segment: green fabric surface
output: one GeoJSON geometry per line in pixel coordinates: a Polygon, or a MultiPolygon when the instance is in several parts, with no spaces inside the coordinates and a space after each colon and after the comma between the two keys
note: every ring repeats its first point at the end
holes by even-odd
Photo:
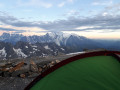
{"type": "Polygon", "coordinates": [[[48,75],[36,83],[30,90],[120,90],[120,64],[117,60],[117,59],[111,56],[93,56],[95,57],[90,57],[82,59],[75,61],[72,62],[68,64],[61,67],[48,75]]]}

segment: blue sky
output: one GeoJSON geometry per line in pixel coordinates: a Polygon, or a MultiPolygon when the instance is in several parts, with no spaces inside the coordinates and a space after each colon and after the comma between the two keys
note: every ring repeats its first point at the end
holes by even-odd
{"type": "Polygon", "coordinates": [[[34,35],[32,34],[38,35],[42,35],[48,32],[56,31],[60,31],[68,33],[74,33],[91,38],[107,38],[107,39],[111,38],[116,39],[120,38],[120,25],[119,21],[120,17],[120,1],[118,0],[0,0],[0,33],[6,32],[15,33],[21,33],[25,35],[34,35]]]}

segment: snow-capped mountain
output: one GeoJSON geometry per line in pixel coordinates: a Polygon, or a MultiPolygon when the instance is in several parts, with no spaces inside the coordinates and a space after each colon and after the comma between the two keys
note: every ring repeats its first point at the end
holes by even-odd
{"type": "Polygon", "coordinates": [[[3,33],[0,37],[0,41],[8,42],[13,43],[15,43],[19,41],[23,41],[31,43],[42,42],[54,42],[58,45],[60,46],[61,45],[66,45],[67,40],[72,36],[74,36],[74,38],[77,38],[81,40],[83,39],[87,39],[84,37],[73,34],[69,34],[60,32],[55,33],[57,32],[52,32],[50,33],[45,34],[47,35],[39,36],[34,35],[32,36],[24,36],[20,34],[15,34],[3,33]]]}
{"type": "Polygon", "coordinates": [[[58,33],[53,32],[55,33],[49,33],[45,34],[49,37],[50,37],[51,41],[55,42],[57,45],[61,46],[65,46],[71,49],[71,51],[74,51],[72,52],[77,51],[81,51],[86,48],[89,49],[95,49],[100,47],[98,43],[97,43],[92,40],[85,37],[74,34],[69,34],[58,32],[60,33],[56,32],[58,33]]]}
{"type": "MultiPolygon", "coordinates": [[[[61,46],[62,45],[66,45],[64,46],[69,45],[67,44],[71,41],[69,40],[76,39],[75,41],[78,40],[81,41],[88,40],[86,37],[80,36],[76,34],[70,34],[59,32],[55,33],[57,32],[52,32],[54,33],[47,33],[48,36],[51,37],[52,41],[56,43],[57,45],[61,46]]],[[[77,43],[73,41],[72,43],[77,43]]],[[[77,41],[77,42],[78,42],[79,41],[77,41]]]]}
{"type": "Polygon", "coordinates": [[[41,57],[49,55],[57,55],[59,52],[64,53],[68,53],[79,52],[88,49],[94,49],[103,48],[109,50],[120,50],[119,43],[120,42],[112,43],[110,46],[109,44],[107,45],[104,41],[104,44],[101,40],[101,42],[96,42],[99,41],[89,39],[85,37],[74,34],[69,34],[58,32],[53,32],[51,33],[47,33],[46,35],[40,36],[32,35],[34,36],[24,36],[20,34],[15,34],[3,33],[0,37],[0,59],[4,59],[21,58],[26,58],[39,56],[41,57]]]}
{"type": "Polygon", "coordinates": [[[19,41],[29,42],[29,43],[33,44],[38,42],[41,43],[48,43],[53,42],[57,44],[59,46],[65,46],[69,48],[70,49],[72,50],[70,51],[81,51],[86,48],[89,49],[94,49],[99,48],[99,44],[98,44],[92,40],[85,37],[74,34],[68,34],[60,32],[53,32],[49,33],[45,34],[47,35],[39,36],[34,35],[32,36],[25,36],[17,34],[13,34],[3,33],[4,34],[0,36],[0,41],[9,42],[14,44],[19,41]]]}
{"type": "Polygon", "coordinates": [[[0,37],[0,41],[9,42],[14,44],[15,43],[22,40],[20,39],[24,37],[22,34],[15,34],[3,33],[0,37]]]}
{"type": "Polygon", "coordinates": [[[3,33],[0,37],[0,41],[11,42],[25,41],[28,42],[32,43],[41,42],[54,42],[59,45],[64,44],[66,44],[67,40],[72,36],[74,36],[74,38],[77,38],[81,40],[84,39],[88,39],[82,36],[79,36],[75,34],[70,34],[59,32],[52,32],[50,33],[45,34],[47,35],[39,36],[34,35],[32,36],[24,36],[20,34],[15,34],[3,33]]]}
{"type": "Polygon", "coordinates": [[[63,47],[61,47],[57,45],[54,43],[40,43],[30,44],[26,42],[20,42],[22,41],[18,42],[14,45],[10,44],[11,43],[0,42],[0,59],[4,60],[7,59],[22,58],[24,58],[37,57],[35,56],[39,57],[43,57],[51,55],[56,56],[54,55],[58,55],[58,53],[67,53],[68,49],[67,51],[67,48],[63,47]]]}

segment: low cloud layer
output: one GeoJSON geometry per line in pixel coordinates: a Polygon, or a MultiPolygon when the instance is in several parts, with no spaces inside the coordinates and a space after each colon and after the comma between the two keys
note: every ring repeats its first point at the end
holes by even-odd
{"type": "Polygon", "coordinates": [[[4,28],[0,27],[0,31],[10,31],[19,32],[23,33],[21,32],[26,32],[26,30],[19,30],[8,28],[4,28]]]}
{"type": "MultiPolygon", "coordinates": [[[[81,31],[96,30],[104,30],[109,32],[112,31],[112,32],[118,30],[120,30],[120,15],[114,15],[116,16],[110,15],[105,15],[107,16],[101,15],[97,15],[93,17],[86,17],[82,18],[78,16],[79,17],[70,17],[65,20],[47,21],[49,22],[38,21],[36,22],[32,21],[30,22],[22,21],[20,20],[15,17],[5,14],[4,14],[1,11],[0,13],[1,13],[3,14],[1,14],[0,15],[0,20],[1,24],[5,25],[9,25],[17,27],[36,27],[41,28],[48,31],[48,32],[55,31],[81,31]],[[85,28],[82,28],[83,27],[85,28]]],[[[1,29],[0,27],[0,30],[10,31],[14,31],[25,32],[25,30],[20,30],[10,29],[6,28],[6,29],[2,27],[1,29]]]]}

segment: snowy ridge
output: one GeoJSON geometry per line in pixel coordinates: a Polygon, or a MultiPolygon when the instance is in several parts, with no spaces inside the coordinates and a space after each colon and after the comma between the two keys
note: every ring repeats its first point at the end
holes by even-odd
{"type": "Polygon", "coordinates": [[[4,48],[0,50],[0,57],[3,57],[5,60],[5,58],[7,55],[5,48],[4,46],[4,48]]]}
{"type": "Polygon", "coordinates": [[[48,45],[47,45],[43,47],[46,49],[50,49],[48,45]]]}
{"type": "Polygon", "coordinates": [[[61,50],[65,51],[64,50],[66,49],[61,48],[61,50]]]}
{"type": "Polygon", "coordinates": [[[47,34],[52,38],[53,38],[53,40],[56,44],[60,46],[61,44],[62,43],[66,45],[66,43],[67,39],[72,35],[70,34],[59,32],[55,33],[57,32],[51,32],[47,34]]]}
{"type": "Polygon", "coordinates": [[[78,35],[73,33],[71,34],[60,32],[49,32],[51,33],[46,33],[53,39],[51,40],[57,44],[57,45],[61,46],[61,44],[64,45],[66,45],[68,40],[72,35],[73,37],[78,39],[81,40],[88,39],[82,36],[80,36],[78,35]]]}
{"type": "Polygon", "coordinates": [[[28,48],[28,46],[25,46],[25,48],[28,48]]]}
{"type": "Polygon", "coordinates": [[[24,58],[28,57],[26,56],[28,55],[26,55],[22,52],[20,48],[17,49],[13,48],[13,49],[18,56],[24,58]]]}
{"type": "Polygon", "coordinates": [[[76,53],[71,53],[65,55],[70,55],[81,54],[86,52],[74,52],[76,53]]]}

